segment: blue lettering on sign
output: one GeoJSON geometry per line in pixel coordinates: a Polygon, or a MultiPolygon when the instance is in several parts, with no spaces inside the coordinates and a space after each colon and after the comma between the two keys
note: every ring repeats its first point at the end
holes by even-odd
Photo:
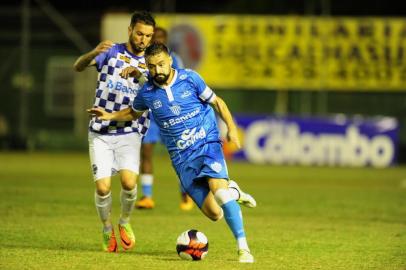
{"type": "Polygon", "coordinates": [[[123,93],[137,95],[138,91],[137,89],[134,89],[130,87],[125,86],[122,82],[115,82],[115,83],[111,80],[109,80],[107,84],[107,87],[110,89],[112,89],[123,92],[123,93]]]}

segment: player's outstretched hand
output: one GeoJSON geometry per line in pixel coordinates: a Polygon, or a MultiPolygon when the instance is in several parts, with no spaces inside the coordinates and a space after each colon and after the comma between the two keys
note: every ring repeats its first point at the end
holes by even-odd
{"type": "Polygon", "coordinates": [[[124,78],[127,79],[129,77],[133,77],[137,78],[137,79],[141,77],[142,75],[141,71],[134,67],[130,66],[123,69],[119,75],[124,78]]]}
{"type": "Polygon", "coordinates": [[[113,42],[109,40],[106,40],[101,42],[95,47],[94,51],[97,55],[104,52],[108,51],[114,44],[113,42]]]}
{"type": "Polygon", "coordinates": [[[102,109],[98,108],[90,108],[92,109],[87,109],[87,111],[90,115],[95,116],[99,119],[102,120],[110,120],[111,118],[111,113],[109,113],[102,109]]]}
{"type": "Polygon", "coordinates": [[[239,139],[237,129],[229,129],[227,135],[227,139],[229,142],[233,142],[239,150],[241,148],[241,144],[239,139]]]}

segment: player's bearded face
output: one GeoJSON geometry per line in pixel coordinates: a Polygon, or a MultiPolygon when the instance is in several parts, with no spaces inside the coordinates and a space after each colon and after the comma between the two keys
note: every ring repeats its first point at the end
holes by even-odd
{"type": "Polygon", "coordinates": [[[170,76],[171,68],[171,64],[172,64],[170,56],[164,53],[159,53],[159,54],[148,57],[147,62],[148,62],[148,66],[150,73],[153,78],[153,80],[159,84],[165,84],[168,80],[170,76]]]}
{"type": "Polygon", "coordinates": [[[171,67],[172,66],[168,65],[167,66],[160,69],[159,70],[154,76],[154,81],[155,81],[160,84],[163,84],[167,82],[169,78],[169,76],[171,72],[171,67]]]}
{"type": "Polygon", "coordinates": [[[169,71],[167,74],[163,73],[159,73],[155,74],[153,78],[154,78],[154,79],[157,83],[162,84],[166,83],[169,77],[169,71]]]}
{"type": "Polygon", "coordinates": [[[136,52],[141,52],[145,50],[150,43],[153,35],[153,28],[151,25],[147,25],[139,22],[132,27],[130,26],[128,30],[129,38],[129,42],[133,51],[136,52]]]}

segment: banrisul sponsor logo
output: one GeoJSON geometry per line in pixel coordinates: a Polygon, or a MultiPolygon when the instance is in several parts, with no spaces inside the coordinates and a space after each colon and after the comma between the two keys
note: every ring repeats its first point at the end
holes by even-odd
{"type": "Polygon", "coordinates": [[[168,121],[164,121],[163,124],[164,128],[168,128],[177,124],[183,123],[183,122],[196,116],[200,111],[199,107],[198,109],[197,107],[194,111],[190,112],[179,117],[169,119],[168,121]]]}
{"type": "Polygon", "coordinates": [[[119,91],[127,94],[131,94],[136,95],[138,91],[138,89],[134,88],[128,87],[121,82],[120,81],[114,82],[111,80],[109,80],[107,84],[107,87],[110,89],[119,91]]]}
{"type": "Polygon", "coordinates": [[[197,142],[197,141],[202,139],[206,137],[206,133],[203,127],[201,127],[199,131],[195,131],[197,130],[197,128],[189,129],[184,130],[180,138],[181,139],[176,142],[177,147],[182,150],[189,147],[197,142]]]}

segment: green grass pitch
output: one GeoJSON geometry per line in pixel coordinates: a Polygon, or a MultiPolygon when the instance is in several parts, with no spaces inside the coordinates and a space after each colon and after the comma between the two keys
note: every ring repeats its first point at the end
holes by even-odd
{"type": "MultiPolygon", "coordinates": [[[[256,197],[258,205],[256,209],[242,209],[247,236],[256,261],[253,265],[242,265],[237,262],[235,242],[224,220],[213,222],[206,218],[195,208],[190,212],[182,212],[179,208],[179,191],[175,175],[166,156],[155,158],[156,178],[154,193],[157,206],[153,211],[134,211],[131,222],[135,231],[137,240],[135,250],[110,255],[101,251],[101,227],[93,203],[94,190],[87,153],[3,153],[0,157],[0,269],[347,269],[406,269],[406,167],[383,169],[361,168],[327,168],[257,165],[234,162],[229,163],[230,176],[238,181],[241,187],[256,197]],[[182,261],[177,255],[175,249],[176,238],[182,231],[193,228],[203,231],[208,237],[210,243],[208,256],[204,261],[196,262],[182,261]]],[[[119,181],[114,177],[113,186],[113,221],[117,222],[119,211],[119,181]]]]}

